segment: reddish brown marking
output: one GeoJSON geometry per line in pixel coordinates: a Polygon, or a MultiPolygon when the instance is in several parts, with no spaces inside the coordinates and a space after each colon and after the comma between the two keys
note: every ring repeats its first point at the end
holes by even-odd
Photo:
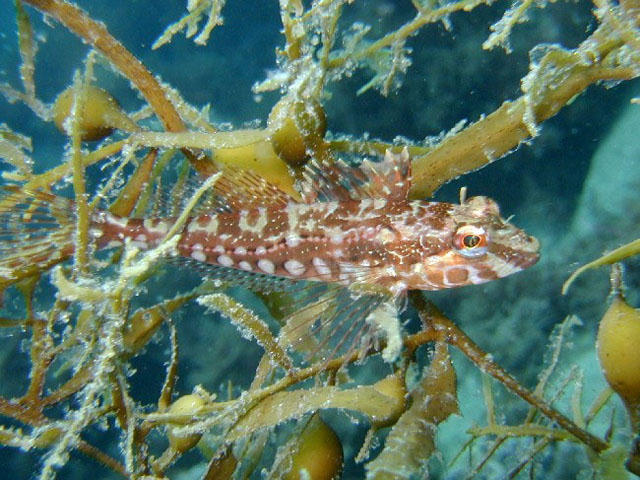
{"type": "Polygon", "coordinates": [[[429,282],[435,285],[445,285],[443,272],[440,270],[428,270],[427,273],[427,277],[429,282]]]}
{"type": "Polygon", "coordinates": [[[491,247],[491,252],[506,262],[513,264],[515,266],[523,268],[534,263],[534,260],[538,258],[538,253],[530,253],[521,251],[495,242],[491,247]]]}
{"type": "Polygon", "coordinates": [[[427,210],[429,215],[428,218],[429,225],[433,228],[439,230],[444,230],[446,226],[446,220],[448,219],[451,209],[449,204],[443,203],[432,202],[428,206],[427,210]]]}
{"type": "Polygon", "coordinates": [[[485,280],[495,280],[499,278],[500,278],[495,271],[489,268],[483,268],[478,270],[478,277],[485,280]]]}
{"type": "Polygon", "coordinates": [[[421,253],[424,256],[435,254],[444,250],[445,250],[445,243],[440,239],[435,237],[429,236],[423,236],[419,241],[421,253]]]}
{"type": "Polygon", "coordinates": [[[461,268],[453,268],[448,270],[446,275],[447,279],[450,284],[461,284],[467,281],[468,277],[468,272],[465,268],[459,267],[461,268]]]}
{"type": "Polygon", "coordinates": [[[257,223],[261,216],[261,213],[259,209],[252,209],[247,212],[246,220],[248,224],[253,226],[257,223]]]}

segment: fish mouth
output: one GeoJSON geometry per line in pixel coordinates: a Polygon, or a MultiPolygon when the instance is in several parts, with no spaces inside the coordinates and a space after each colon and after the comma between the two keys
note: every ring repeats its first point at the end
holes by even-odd
{"type": "Polygon", "coordinates": [[[513,228],[506,231],[503,230],[490,244],[489,250],[508,265],[516,270],[514,271],[523,270],[532,266],[537,263],[540,258],[540,243],[537,238],[533,237],[518,229],[513,228]]]}
{"type": "Polygon", "coordinates": [[[536,237],[525,234],[527,233],[522,232],[524,239],[519,248],[522,255],[529,258],[530,260],[529,266],[535,264],[539,260],[540,256],[540,242],[536,237]]]}
{"type": "Polygon", "coordinates": [[[521,268],[527,268],[537,263],[540,258],[540,243],[537,238],[527,235],[522,232],[523,240],[515,249],[517,253],[517,260],[516,264],[521,268]]]}
{"type": "Polygon", "coordinates": [[[525,252],[539,255],[540,243],[536,237],[530,236],[522,232],[522,235],[526,238],[522,243],[522,250],[525,252]]]}
{"type": "Polygon", "coordinates": [[[521,269],[525,269],[530,267],[534,265],[538,262],[540,258],[540,254],[536,251],[537,252],[524,253],[526,252],[521,252],[517,258],[511,261],[511,264],[521,269]]]}

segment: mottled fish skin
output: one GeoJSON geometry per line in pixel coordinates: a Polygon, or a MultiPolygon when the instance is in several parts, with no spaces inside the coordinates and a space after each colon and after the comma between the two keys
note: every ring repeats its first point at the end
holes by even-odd
{"type": "MultiPolygon", "coordinates": [[[[179,232],[175,232],[177,218],[122,218],[103,211],[91,213],[89,231],[92,245],[98,249],[130,244],[144,250],[158,246],[171,234],[176,234],[176,254],[200,264],[217,266],[207,270],[211,276],[264,292],[283,287],[289,279],[324,283],[301,286],[293,313],[282,321],[286,326],[279,335],[306,356],[306,362],[326,361],[341,352],[366,351],[381,335],[387,340],[381,356],[389,363],[397,359],[402,347],[402,327],[392,313],[402,307],[407,289],[438,290],[491,281],[525,269],[538,261],[538,241],[501,218],[497,204],[487,197],[473,197],[456,204],[408,200],[411,183],[411,163],[407,149],[395,154],[387,151],[382,162],[363,161],[357,169],[340,160],[327,163],[316,159],[305,166],[298,189],[301,201],[297,201],[257,175],[233,169],[211,179],[214,188],[197,204],[179,232]]],[[[0,288],[53,266],[73,256],[76,234],[76,208],[72,200],[15,186],[0,190],[0,288]]]]}
{"type": "MultiPolygon", "coordinates": [[[[525,269],[538,261],[538,241],[501,218],[497,203],[487,197],[473,197],[456,204],[407,200],[411,184],[410,159],[406,149],[396,155],[388,151],[381,163],[365,161],[356,169],[341,161],[330,164],[311,162],[303,173],[305,180],[300,186],[302,201],[295,200],[257,176],[247,172],[229,171],[215,182],[212,202],[186,221],[177,244],[178,255],[200,262],[248,272],[292,278],[382,289],[382,294],[398,297],[408,289],[436,290],[491,281],[525,269]]],[[[5,203],[14,207],[0,207],[0,277],[10,280],[25,276],[37,268],[49,268],[74,254],[75,208],[72,201],[43,192],[25,191],[15,186],[4,188],[5,203]]],[[[141,249],[153,248],[163,241],[175,222],[176,218],[122,218],[100,210],[92,214],[89,231],[97,248],[108,248],[129,242],[141,249]]]]}
{"type": "MultiPolygon", "coordinates": [[[[458,205],[448,203],[375,199],[323,202],[305,204],[292,202],[280,207],[269,206],[193,217],[186,224],[178,244],[179,254],[197,261],[252,272],[298,279],[338,283],[344,285],[358,283],[375,285],[397,295],[409,289],[436,290],[486,282],[510,275],[534,264],[538,259],[538,241],[501,218],[497,204],[487,197],[472,197],[458,205]],[[469,245],[479,241],[478,246],[465,246],[464,239],[470,235],[469,245]]],[[[94,218],[92,229],[100,231],[99,242],[100,246],[115,245],[128,238],[141,248],[152,248],[162,241],[174,219],[122,219],[103,213],[94,218]]]]}

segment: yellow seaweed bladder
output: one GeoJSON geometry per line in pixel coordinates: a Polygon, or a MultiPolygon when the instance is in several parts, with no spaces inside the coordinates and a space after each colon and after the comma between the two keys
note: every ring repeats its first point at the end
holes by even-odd
{"type": "MultiPolygon", "coordinates": [[[[79,122],[80,136],[83,141],[93,141],[100,140],[111,134],[114,129],[118,129],[126,131],[138,131],[139,127],[130,119],[113,96],[107,91],[92,85],[85,85],[83,95],[83,106],[79,122]]],[[[75,88],[72,86],[60,93],[53,104],[53,119],[56,126],[62,133],[67,134],[67,121],[72,110],[75,99],[75,88]]]]}
{"type": "Polygon", "coordinates": [[[326,117],[323,109],[319,102],[312,100],[305,102],[293,101],[283,98],[273,106],[268,119],[268,126],[271,131],[271,143],[276,154],[291,166],[300,166],[308,159],[310,151],[314,151],[322,144],[326,130],[326,117]]]}
{"type": "Polygon", "coordinates": [[[633,417],[640,406],[640,311],[627,304],[622,295],[617,294],[600,322],[597,338],[597,353],[601,367],[607,381],[611,387],[623,400],[633,417]]]}
{"type": "Polygon", "coordinates": [[[311,418],[298,439],[298,448],[292,459],[291,469],[283,476],[283,480],[331,480],[339,478],[343,468],[343,454],[342,445],[336,433],[316,413],[311,418]]]}
{"type": "MultiPolygon", "coordinates": [[[[206,403],[202,397],[196,394],[189,394],[179,397],[170,407],[168,412],[172,414],[185,415],[195,415],[206,403]]],[[[178,453],[182,453],[194,447],[199,441],[201,437],[201,433],[186,434],[182,435],[177,433],[173,427],[168,427],[168,438],[171,448],[178,453]]]]}

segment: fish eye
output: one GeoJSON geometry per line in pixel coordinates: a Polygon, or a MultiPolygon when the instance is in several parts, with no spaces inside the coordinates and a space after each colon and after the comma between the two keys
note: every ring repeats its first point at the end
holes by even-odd
{"type": "Polygon", "coordinates": [[[483,255],[486,253],[488,245],[488,236],[486,231],[481,227],[470,225],[464,225],[459,228],[454,235],[453,244],[457,251],[461,254],[468,257],[478,257],[483,255]]]}
{"type": "Polygon", "coordinates": [[[477,235],[471,234],[464,236],[462,240],[463,245],[467,248],[472,248],[477,246],[481,241],[481,237],[477,235]]]}

